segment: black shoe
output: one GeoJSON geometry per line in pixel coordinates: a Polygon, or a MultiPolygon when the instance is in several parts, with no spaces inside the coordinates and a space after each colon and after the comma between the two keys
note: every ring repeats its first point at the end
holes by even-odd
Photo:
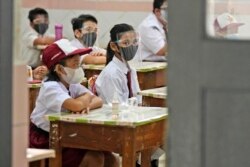
{"type": "Polygon", "coordinates": [[[141,166],[136,160],[136,167],[141,167],[141,166]]]}
{"type": "MultiPolygon", "coordinates": [[[[151,167],[158,167],[159,160],[152,160],[151,163],[151,167]]],[[[136,167],[141,167],[141,166],[137,161],[136,163],[136,167]]]]}
{"type": "Polygon", "coordinates": [[[159,161],[158,159],[155,159],[151,161],[151,167],[158,167],[159,161]]]}

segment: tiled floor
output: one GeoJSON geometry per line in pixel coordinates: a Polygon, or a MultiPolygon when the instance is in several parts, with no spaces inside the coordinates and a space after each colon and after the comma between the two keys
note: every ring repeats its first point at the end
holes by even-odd
{"type": "MultiPolygon", "coordinates": [[[[165,154],[163,154],[159,159],[159,167],[166,167],[166,166],[165,163],[166,165],[165,160],[165,154]]],[[[122,164],[122,158],[120,156],[120,160],[122,164]]]]}

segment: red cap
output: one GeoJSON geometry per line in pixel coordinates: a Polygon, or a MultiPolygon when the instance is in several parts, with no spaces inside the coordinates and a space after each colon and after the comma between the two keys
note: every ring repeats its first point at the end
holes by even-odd
{"type": "Polygon", "coordinates": [[[92,49],[90,48],[85,48],[79,49],[71,45],[71,43],[66,39],[62,39],[55,42],[44,49],[42,55],[42,60],[43,62],[48,68],[49,69],[59,62],[64,58],[68,56],[77,55],[83,55],[88,53],[92,51],[92,49]]]}

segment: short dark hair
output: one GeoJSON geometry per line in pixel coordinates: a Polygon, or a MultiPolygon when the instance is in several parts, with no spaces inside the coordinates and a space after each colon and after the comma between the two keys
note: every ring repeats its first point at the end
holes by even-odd
{"type": "Polygon", "coordinates": [[[36,17],[38,15],[44,15],[46,19],[47,17],[48,19],[48,13],[45,9],[37,7],[38,8],[35,8],[29,11],[28,20],[29,18],[30,22],[34,22],[33,21],[36,17]]]}
{"type": "Polygon", "coordinates": [[[81,29],[83,25],[83,20],[79,18],[73,18],[71,21],[73,31],[78,30],[76,29],[81,29]]]}
{"type": "Polygon", "coordinates": [[[98,23],[98,22],[96,18],[92,15],[88,14],[82,14],[77,17],[83,20],[83,23],[87,21],[91,21],[96,23],[97,25],[98,23]]]}
{"type": "Polygon", "coordinates": [[[153,9],[160,9],[164,2],[168,1],[166,0],[154,0],[153,5],[153,9]]]}
{"type": "Polygon", "coordinates": [[[73,18],[71,21],[73,31],[78,30],[76,29],[80,29],[82,28],[84,23],[87,21],[91,21],[97,24],[98,24],[98,23],[97,19],[93,16],[88,14],[82,14],[77,18],[73,18]]]}

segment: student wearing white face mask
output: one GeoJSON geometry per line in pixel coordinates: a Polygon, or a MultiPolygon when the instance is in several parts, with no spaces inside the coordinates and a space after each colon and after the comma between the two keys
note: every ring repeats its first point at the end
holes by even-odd
{"type": "Polygon", "coordinates": [[[153,12],[148,15],[142,22],[138,27],[138,31],[140,35],[141,40],[139,44],[139,48],[133,60],[138,61],[166,61],[166,57],[168,49],[167,44],[167,32],[168,30],[166,17],[167,15],[167,6],[168,8],[167,0],[154,0],[153,5],[153,12]]]}
{"type": "MultiPolygon", "coordinates": [[[[92,49],[78,49],[72,46],[69,41],[65,39],[62,39],[48,46],[43,52],[42,59],[44,64],[48,67],[49,71],[47,78],[42,84],[36,103],[36,105],[31,115],[31,121],[29,137],[29,147],[34,148],[49,148],[49,122],[43,118],[47,114],[58,113],[68,111],[75,113],[87,112],[92,109],[98,108],[102,106],[102,99],[94,95],[86,88],[80,84],[84,77],[84,73],[80,66],[80,55],[89,53],[92,49]]],[[[113,154],[109,152],[93,151],[80,149],[66,148],[62,150],[62,167],[75,167],[88,165],[98,167],[102,167],[106,164],[105,159],[107,158],[110,160],[106,166],[118,167],[119,165],[117,160],[113,154]]]]}

